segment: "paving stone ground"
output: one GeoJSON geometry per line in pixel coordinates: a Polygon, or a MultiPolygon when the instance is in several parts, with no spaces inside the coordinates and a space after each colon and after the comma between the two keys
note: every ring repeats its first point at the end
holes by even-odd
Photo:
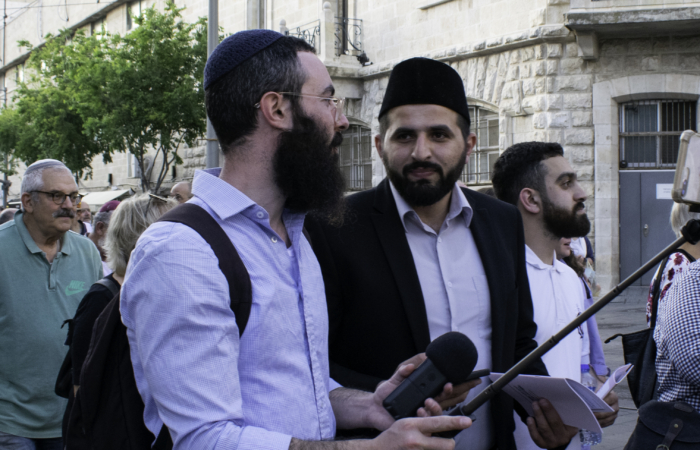
{"type": "MultiPolygon", "coordinates": [[[[645,310],[648,287],[632,286],[596,315],[600,335],[603,340],[617,333],[627,333],[636,331],[646,327],[645,310]]],[[[592,447],[593,450],[622,450],[634,428],[637,420],[637,411],[630,394],[626,380],[615,389],[620,399],[620,412],[614,425],[604,429],[603,440],[600,445],[592,447]]],[[[621,338],[604,345],[606,362],[611,369],[615,369],[624,363],[621,338]]]]}

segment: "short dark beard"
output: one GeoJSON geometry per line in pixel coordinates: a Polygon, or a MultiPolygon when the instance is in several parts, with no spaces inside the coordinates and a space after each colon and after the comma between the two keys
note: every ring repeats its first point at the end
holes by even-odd
{"type": "Polygon", "coordinates": [[[586,236],[590,231],[590,222],[586,214],[579,215],[577,212],[585,207],[584,202],[580,202],[575,205],[572,211],[556,207],[549,199],[546,194],[542,194],[544,227],[548,233],[557,238],[569,238],[586,236]]]}
{"type": "Polygon", "coordinates": [[[309,213],[330,223],[341,224],[344,212],[344,199],[345,183],[340,169],[338,152],[334,149],[339,148],[343,138],[339,131],[331,137],[310,117],[302,112],[299,107],[294,107],[294,128],[290,131],[285,131],[280,134],[276,151],[273,158],[273,165],[275,181],[286,197],[285,206],[294,212],[309,213]]]}
{"type": "Polygon", "coordinates": [[[436,203],[443,198],[453,189],[463,170],[466,163],[467,148],[465,147],[456,165],[449,169],[446,175],[438,164],[426,161],[416,161],[403,167],[401,174],[389,166],[386,153],[383,153],[383,162],[390,180],[398,192],[407,203],[413,207],[417,207],[428,206],[436,203]],[[431,184],[429,180],[421,180],[413,182],[408,179],[408,173],[418,168],[434,169],[440,178],[435,185],[431,184]]]}

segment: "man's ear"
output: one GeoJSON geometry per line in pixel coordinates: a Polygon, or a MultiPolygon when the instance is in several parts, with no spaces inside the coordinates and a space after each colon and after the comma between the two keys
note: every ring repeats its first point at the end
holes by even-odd
{"type": "Polygon", "coordinates": [[[26,192],[21,195],[21,198],[22,210],[28,213],[33,213],[33,211],[36,205],[34,204],[34,200],[31,194],[26,192]]]}
{"type": "Polygon", "coordinates": [[[381,135],[378,134],[374,136],[376,150],[381,160],[383,153],[383,144],[381,135]]]}
{"type": "Polygon", "coordinates": [[[267,123],[272,127],[282,130],[291,130],[293,127],[293,120],[292,116],[291,103],[285,100],[282,94],[274,92],[267,92],[262,97],[259,103],[259,110],[267,123]]]}
{"type": "Polygon", "coordinates": [[[532,214],[539,214],[542,210],[542,200],[540,195],[538,191],[530,188],[525,188],[521,190],[518,198],[521,205],[524,210],[532,214]]]}
{"type": "Polygon", "coordinates": [[[103,236],[106,235],[107,229],[107,225],[103,222],[97,222],[97,223],[94,230],[99,236],[103,236]]]}
{"type": "Polygon", "coordinates": [[[476,137],[475,133],[470,133],[465,144],[467,149],[466,161],[464,162],[468,163],[470,155],[471,155],[476,145],[476,137]]]}

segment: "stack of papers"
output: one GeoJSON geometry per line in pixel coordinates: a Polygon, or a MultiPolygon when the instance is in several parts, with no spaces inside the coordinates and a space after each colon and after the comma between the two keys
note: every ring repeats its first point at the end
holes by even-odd
{"type": "MultiPolygon", "coordinates": [[[[564,424],[595,432],[602,433],[602,429],[593,413],[613,412],[613,410],[603,399],[609,392],[627,376],[633,366],[629,364],[620,367],[614,371],[604,385],[595,393],[576,381],[564,378],[529,375],[519,375],[503,388],[503,392],[507,393],[522,405],[529,415],[533,416],[532,403],[543,398],[548,400],[560,415],[564,424]]],[[[492,382],[501,377],[503,373],[492,373],[490,377],[492,382]]]]}

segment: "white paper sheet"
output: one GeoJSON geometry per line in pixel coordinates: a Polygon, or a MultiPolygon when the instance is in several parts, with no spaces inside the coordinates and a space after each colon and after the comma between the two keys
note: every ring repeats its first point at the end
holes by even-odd
{"type": "MultiPolygon", "coordinates": [[[[593,392],[579,383],[569,379],[530,375],[519,375],[502,389],[521,404],[530,415],[534,415],[531,404],[538,399],[547,399],[557,411],[565,424],[587,430],[602,433],[599,423],[595,417],[593,412],[610,412],[614,410],[593,392]]],[[[502,373],[491,373],[490,378],[495,381],[503,375],[502,373]]]]}
{"type": "Polygon", "coordinates": [[[596,394],[599,398],[603,398],[618,384],[625,379],[634,366],[632,364],[628,364],[620,367],[615,370],[608,379],[601,387],[596,394]]]}

